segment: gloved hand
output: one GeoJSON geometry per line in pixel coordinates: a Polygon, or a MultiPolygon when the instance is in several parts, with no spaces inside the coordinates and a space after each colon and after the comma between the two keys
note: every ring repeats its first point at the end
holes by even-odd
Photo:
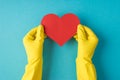
{"type": "Polygon", "coordinates": [[[98,43],[98,39],[96,35],[92,32],[92,30],[87,27],[80,24],[79,24],[77,28],[77,33],[74,37],[78,42],[78,52],[76,60],[76,66],[77,76],[77,80],[96,80],[96,71],[91,59],[92,59],[92,57],[94,53],[94,51],[98,43]]]}
{"type": "Polygon", "coordinates": [[[42,80],[42,65],[43,61],[42,56],[43,49],[44,37],[45,39],[44,29],[42,25],[40,25],[36,27],[29,32],[27,34],[23,39],[23,43],[25,48],[28,60],[28,64],[26,65],[25,72],[22,78],[22,80],[42,80]]]}

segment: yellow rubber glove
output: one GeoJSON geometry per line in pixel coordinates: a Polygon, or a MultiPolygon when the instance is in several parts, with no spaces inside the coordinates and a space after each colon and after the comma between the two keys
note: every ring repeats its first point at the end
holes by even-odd
{"type": "Polygon", "coordinates": [[[92,60],[91,60],[94,53],[94,51],[98,43],[98,39],[96,35],[92,32],[92,30],[87,27],[80,24],[79,24],[77,28],[77,33],[74,37],[78,42],[78,52],[76,60],[76,68],[77,76],[77,80],[95,80],[97,79],[96,72],[95,68],[92,62],[92,60]]]}
{"type": "Polygon", "coordinates": [[[44,37],[45,39],[44,29],[42,25],[41,25],[37,26],[37,27],[33,29],[29,32],[27,34],[23,39],[23,43],[26,51],[28,60],[28,64],[26,65],[25,72],[22,78],[22,80],[42,80],[42,65],[43,61],[42,56],[43,49],[44,37]]]}

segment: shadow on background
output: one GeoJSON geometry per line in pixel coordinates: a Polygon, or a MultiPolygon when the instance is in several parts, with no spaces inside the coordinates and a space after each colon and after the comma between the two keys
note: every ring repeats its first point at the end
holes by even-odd
{"type": "Polygon", "coordinates": [[[46,38],[44,43],[43,54],[43,71],[42,71],[43,73],[42,77],[43,75],[42,80],[49,80],[49,77],[52,64],[52,60],[53,48],[55,47],[53,47],[55,43],[54,42],[54,41],[48,38],[46,38]]]}
{"type": "Polygon", "coordinates": [[[105,78],[107,77],[106,76],[105,71],[103,67],[104,63],[103,65],[102,61],[103,63],[102,58],[105,45],[106,44],[104,39],[105,39],[102,34],[102,33],[98,35],[99,37],[99,42],[94,54],[93,58],[93,62],[96,68],[97,74],[97,76],[98,80],[109,80],[105,78]]]}
{"type": "MultiPolygon", "coordinates": [[[[60,68],[62,67],[64,68],[62,68],[60,73],[55,73],[60,75],[64,78],[57,79],[60,80],[66,78],[68,80],[68,78],[70,78],[70,77],[76,79],[76,67],[75,69],[76,64],[75,62],[77,51],[77,41],[73,38],[71,38],[68,42],[64,44],[65,45],[61,47],[59,46],[60,49],[63,50],[63,53],[60,53],[65,55],[62,56],[65,56],[60,58],[64,59],[66,56],[66,60],[64,61],[64,60],[60,60],[60,62],[65,61],[63,63],[63,65],[57,64],[56,67],[59,65],[60,65],[60,68]],[[63,71],[67,71],[68,72],[66,72],[63,71]],[[69,68],[67,67],[70,66],[69,68]],[[61,72],[65,72],[64,73],[63,73],[61,72]],[[66,54],[64,54],[65,52],[66,54]],[[67,52],[69,53],[66,53],[67,52]],[[68,61],[70,62],[67,62],[68,61]]],[[[43,61],[44,59],[43,66],[43,75],[42,80],[51,80],[51,77],[52,73],[50,73],[54,71],[52,71],[53,69],[53,65],[55,65],[53,60],[56,60],[52,58],[54,57],[52,56],[56,56],[54,55],[55,51],[56,43],[52,40],[50,38],[46,38],[48,39],[45,39],[43,51],[43,61]]],[[[60,71],[59,69],[58,71],[60,71]]],[[[72,79],[69,79],[70,80],[72,79]]]]}

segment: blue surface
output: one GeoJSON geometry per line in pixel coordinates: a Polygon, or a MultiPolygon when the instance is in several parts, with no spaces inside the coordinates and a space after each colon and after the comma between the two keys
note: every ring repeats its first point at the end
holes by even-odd
{"type": "MultiPolygon", "coordinates": [[[[27,64],[27,59],[25,51],[22,43],[22,39],[24,36],[30,29],[39,24],[43,16],[49,13],[54,13],[60,16],[64,15],[63,14],[71,12],[77,15],[80,19],[82,24],[89,26],[97,35],[99,38],[99,43],[94,55],[93,59],[93,63],[95,64],[97,71],[98,80],[120,80],[120,35],[119,37],[120,29],[120,0],[67,0],[46,0],[42,1],[38,0],[0,0],[0,80],[20,80],[24,72],[25,65],[27,64]]],[[[43,76],[43,80],[76,80],[75,60],[77,53],[77,42],[73,39],[67,42],[64,46],[60,47],[56,43],[49,39],[45,39],[44,52],[44,59],[43,76]]]]}

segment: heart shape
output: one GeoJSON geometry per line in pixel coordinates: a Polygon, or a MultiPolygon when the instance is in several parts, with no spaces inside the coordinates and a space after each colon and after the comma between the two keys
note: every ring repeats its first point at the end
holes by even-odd
{"type": "Polygon", "coordinates": [[[61,18],[55,14],[48,14],[44,16],[41,22],[41,23],[44,27],[46,35],[57,43],[61,46],[65,43],[70,39],[71,39],[72,36],[76,33],[77,29],[77,25],[80,24],[79,18],[75,15],[71,13],[69,13],[64,15],[61,17],[61,18]]]}

